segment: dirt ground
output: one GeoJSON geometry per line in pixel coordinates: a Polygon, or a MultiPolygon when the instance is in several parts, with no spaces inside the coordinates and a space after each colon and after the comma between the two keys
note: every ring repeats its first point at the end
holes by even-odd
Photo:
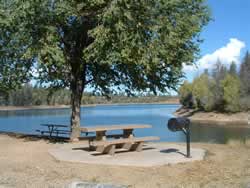
{"type": "Polygon", "coordinates": [[[107,183],[112,183],[120,185],[127,185],[132,188],[142,188],[193,187],[236,187],[250,188],[250,142],[241,143],[237,142],[231,142],[227,145],[207,144],[203,144],[197,143],[193,145],[207,150],[206,159],[202,161],[157,167],[153,168],[123,167],[116,166],[94,165],[75,163],[61,162],[56,160],[48,154],[47,150],[56,146],[54,145],[59,143],[52,143],[47,140],[36,139],[28,137],[24,138],[15,136],[4,135],[0,134],[0,187],[17,187],[21,188],[26,187],[46,187],[50,188],[55,187],[63,187],[73,181],[87,181],[107,183]]]}

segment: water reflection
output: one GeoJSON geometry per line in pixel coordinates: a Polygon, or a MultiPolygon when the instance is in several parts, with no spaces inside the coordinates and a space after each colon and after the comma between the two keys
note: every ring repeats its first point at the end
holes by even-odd
{"type": "Polygon", "coordinates": [[[203,125],[204,126],[195,124],[191,126],[192,140],[192,141],[197,142],[201,142],[220,143],[226,143],[230,141],[228,140],[241,140],[250,139],[250,129],[248,128],[240,127],[242,128],[232,127],[225,127],[215,126],[207,125],[209,126],[203,125]]]}

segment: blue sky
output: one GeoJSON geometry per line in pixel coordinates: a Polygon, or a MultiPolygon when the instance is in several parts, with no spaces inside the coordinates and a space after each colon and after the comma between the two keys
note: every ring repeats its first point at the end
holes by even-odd
{"type": "Polygon", "coordinates": [[[198,67],[184,67],[184,71],[186,74],[188,80],[190,81],[196,76],[202,72],[206,68],[212,68],[215,61],[219,58],[224,64],[228,66],[231,61],[235,61],[239,65],[242,58],[247,50],[250,50],[250,0],[208,0],[207,2],[211,10],[213,20],[202,30],[201,36],[204,40],[200,47],[201,51],[200,53],[201,57],[196,63],[198,67]]]}

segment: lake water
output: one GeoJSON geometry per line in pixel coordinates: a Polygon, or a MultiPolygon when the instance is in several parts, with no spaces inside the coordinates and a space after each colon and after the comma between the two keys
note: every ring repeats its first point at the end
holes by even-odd
{"type": "MultiPolygon", "coordinates": [[[[96,125],[107,125],[130,124],[148,124],[152,125],[152,129],[138,129],[134,131],[137,136],[160,136],[160,141],[181,142],[185,141],[185,137],[182,132],[171,132],[167,129],[166,125],[169,118],[174,116],[171,114],[176,111],[176,109],[180,107],[179,105],[155,104],[139,104],[134,105],[113,105],[86,107],[82,107],[81,116],[81,125],[93,126],[96,125]]],[[[70,114],[70,109],[44,109],[42,110],[29,110],[7,111],[0,111],[0,131],[14,132],[32,134],[38,134],[35,130],[44,128],[39,125],[44,123],[69,124],[70,114]]],[[[224,143],[226,143],[231,139],[242,140],[250,137],[250,129],[244,128],[230,128],[211,126],[207,126],[191,125],[191,140],[194,142],[224,143]]]]}

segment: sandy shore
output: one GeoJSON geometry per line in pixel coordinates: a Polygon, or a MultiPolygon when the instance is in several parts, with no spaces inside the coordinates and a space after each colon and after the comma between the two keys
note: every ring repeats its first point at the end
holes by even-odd
{"type": "Polygon", "coordinates": [[[143,168],[135,167],[125,167],[101,165],[95,165],[64,162],[60,162],[56,160],[48,154],[48,150],[57,146],[63,143],[52,143],[46,140],[38,139],[27,137],[26,138],[14,136],[2,135],[1,133],[0,138],[0,187],[37,187],[62,187],[74,181],[85,181],[111,183],[122,185],[127,185],[132,188],[150,188],[185,187],[249,187],[250,181],[250,142],[244,143],[232,142],[227,145],[205,144],[192,144],[195,146],[206,149],[208,151],[204,161],[198,161],[191,163],[186,163],[174,165],[169,165],[158,167],[143,168]]]}
{"type": "Polygon", "coordinates": [[[191,121],[192,122],[196,124],[208,125],[212,125],[231,126],[240,126],[244,127],[249,126],[250,128],[250,112],[242,112],[230,114],[214,112],[207,112],[195,111],[191,109],[187,109],[181,108],[177,110],[174,115],[182,117],[188,117],[191,121]]]}

